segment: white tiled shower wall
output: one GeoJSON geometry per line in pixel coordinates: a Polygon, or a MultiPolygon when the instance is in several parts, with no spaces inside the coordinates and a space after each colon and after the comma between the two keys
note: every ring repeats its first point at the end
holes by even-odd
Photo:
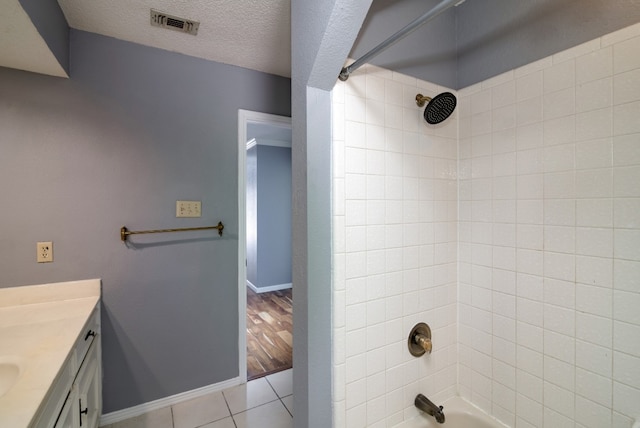
{"type": "Polygon", "coordinates": [[[415,105],[416,93],[432,96],[446,89],[413,78],[366,65],[344,83],[339,82],[333,91],[333,135],[334,369],[334,427],[390,427],[417,413],[412,402],[419,392],[439,402],[455,394],[457,376],[456,329],[457,189],[457,115],[437,127],[429,127],[422,119],[422,110],[415,105]],[[434,350],[430,357],[413,358],[407,350],[407,335],[417,322],[426,322],[432,327],[434,350]]]}
{"type": "Polygon", "coordinates": [[[635,25],[459,91],[459,386],[461,394],[512,427],[631,427],[631,418],[640,416],[640,25],[635,25]]]}
{"type": "Polygon", "coordinates": [[[631,427],[632,418],[640,415],[640,25],[636,25],[461,90],[457,114],[438,127],[427,127],[413,101],[417,91],[431,96],[446,89],[376,67],[366,66],[333,90],[334,378],[334,427],[386,427],[416,413],[411,404],[419,391],[440,402],[457,391],[509,425],[519,427],[631,427]],[[427,321],[434,330],[434,353],[429,358],[412,359],[406,349],[406,336],[414,322],[427,321]]]}

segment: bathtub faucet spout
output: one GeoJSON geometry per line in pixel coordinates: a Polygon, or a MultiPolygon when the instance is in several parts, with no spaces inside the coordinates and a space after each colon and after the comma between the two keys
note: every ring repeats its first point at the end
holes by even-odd
{"type": "Polygon", "coordinates": [[[418,394],[415,399],[414,403],[417,408],[435,418],[437,422],[441,424],[445,422],[445,416],[443,410],[443,406],[437,406],[432,402],[425,396],[421,394],[418,394]]]}

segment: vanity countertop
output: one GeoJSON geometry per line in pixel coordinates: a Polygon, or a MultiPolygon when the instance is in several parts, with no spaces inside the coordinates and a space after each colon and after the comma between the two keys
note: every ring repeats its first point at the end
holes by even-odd
{"type": "Polygon", "coordinates": [[[21,369],[20,374],[14,385],[0,398],[0,423],[1,427],[25,428],[29,426],[71,352],[78,337],[100,299],[100,279],[7,288],[0,288],[0,363],[17,363],[21,369]]]}

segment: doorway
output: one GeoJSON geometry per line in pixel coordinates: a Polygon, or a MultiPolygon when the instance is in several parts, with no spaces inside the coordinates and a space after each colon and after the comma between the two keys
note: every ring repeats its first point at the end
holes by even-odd
{"type": "Polygon", "coordinates": [[[291,253],[291,118],[243,110],[239,110],[238,120],[239,192],[239,299],[240,329],[239,334],[240,376],[243,381],[255,379],[292,368],[292,308],[291,253]]]}

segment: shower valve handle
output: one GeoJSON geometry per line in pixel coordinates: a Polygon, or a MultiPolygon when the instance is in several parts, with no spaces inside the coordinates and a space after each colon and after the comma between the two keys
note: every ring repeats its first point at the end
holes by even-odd
{"type": "Polygon", "coordinates": [[[414,336],[414,342],[424,349],[425,352],[429,354],[432,352],[432,344],[431,339],[422,334],[418,333],[417,332],[414,336]]]}

